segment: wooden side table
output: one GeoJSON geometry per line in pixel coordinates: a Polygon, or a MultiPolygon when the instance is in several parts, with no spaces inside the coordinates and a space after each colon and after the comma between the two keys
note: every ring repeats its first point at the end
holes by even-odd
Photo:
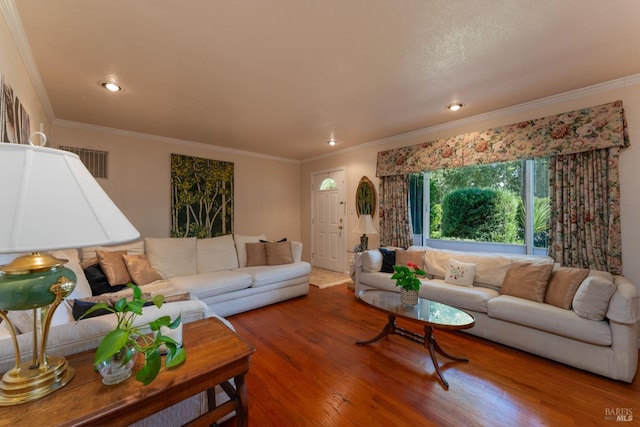
{"type": "Polygon", "coordinates": [[[163,369],[155,380],[146,387],[132,378],[118,385],[108,386],[102,384],[100,375],[92,369],[95,351],[89,351],[66,357],[76,372],[75,377],[63,388],[41,399],[20,405],[5,407],[0,411],[0,426],[40,425],[128,425],[201,392],[207,391],[209,411],[193,421],[190,425],[209,425],[235,410],[238,426],[248,426],[248,399],[244,376],[249,371],[250,357],[256,349],[214,317],[183,325],[183,342],[187,352],[187,358],[184,364],[174,369],[163,369]],[[231,399],[220,405],[215,405],[215,385],[220,385],[231,399]],[[229,379],[234,379],[235,387],[230,383],[229,379]]]}

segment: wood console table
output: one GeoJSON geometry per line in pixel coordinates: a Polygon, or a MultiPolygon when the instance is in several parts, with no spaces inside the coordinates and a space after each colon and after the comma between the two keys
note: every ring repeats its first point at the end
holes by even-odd
{"type": "Polygon", "coordinates": [[[108,386],[102,384],[100,375],[93,370],[94,350],[68,356],[67,359],[76,372],[75,377],[63,388],[39,400],[0,409],[0,426],[89,425],[127,425],[206,390],[210,411],[193,421],[191,425],[209,425],[235,410],[238,426],[248,426],[247,393],[244,376],[249,371],[250,357],[256,349],[232,331],[216,318],[210,318],[183,325],[183,342],[188,354],[185,363],[174,369],[163,369],[155,380],[146,387],[132,377],[121,384],[108,386]],[[220,384],[231,400],[218,406],[216,405],[214,387],[220,384]],[[234,378],[235,388],[228,380],[234,378]]]}

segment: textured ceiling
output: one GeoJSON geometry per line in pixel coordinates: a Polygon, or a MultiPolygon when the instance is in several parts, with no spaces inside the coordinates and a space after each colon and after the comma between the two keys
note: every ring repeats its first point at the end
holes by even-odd
{"type": "Polygon", "coordinates": [[[640,0],[487,0],[481,1],[421,0],[239,0],[121,0],[99,1],[75,0],[14,0],[56,121],[66,120],[233,148],[298,160],[309,159],[336,150],[640,73],[640,0]],[[98,82],[114,78],[127,88],[115,95],[100,88],[98,82]],[[455,114],[444,109],[452,101],[464,102],[465,108],[455,114]],[[332,149],[325,142],[334,137],[339,143],[332,149]]]}

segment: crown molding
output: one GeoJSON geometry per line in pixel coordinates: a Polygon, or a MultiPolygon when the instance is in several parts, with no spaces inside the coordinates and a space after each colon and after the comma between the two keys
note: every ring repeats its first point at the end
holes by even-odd
{"type": "Polygon", "coordinates": [[[466,118],[408,132],[361,144],[330,153],[302,160],[301,163],[307,163],[359,150],[393,143],[411,138],[420,137],[426,138],[440,132],[465,126],[492,119],[507,117],[516,113],[554,105],[588,96],[626,87],[640,85],[640,73],[583,88],[558,94],[532,101],[466,118]]]}
{"type": "Polygon", "coordinates": [[[20,56],[22,60],[38,98],[46,115],[50,122],[54,122],[55,118],[52,105],[49,98],[34,58],[17,9],[13,0],[0,0],[0,12],[4,17],[10,32],[13,38],[20,56]]]}
{"type": "Polygon", "coordinates": [[[226,153],[270,160],[294,164],[300,164],[300,161],[292,159],[274,156],[242,150],[185,140],[120,129],[101,126],[72,121],[56,119],[53,123],[54,126],[97,132],[126,137],[141,139],[168,144],[179,145],[193,148],[226,153]]]}

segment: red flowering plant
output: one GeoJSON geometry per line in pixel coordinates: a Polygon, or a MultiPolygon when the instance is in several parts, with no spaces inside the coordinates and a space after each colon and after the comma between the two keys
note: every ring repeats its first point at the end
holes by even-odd
{"type": "Polygon", "coordinates": [[[424,276],[427,274],[422,270],[415,264],[410,262],[405,266],[394,266],[394,273],[390,278],[396,280],[396,286],[400,287],[405,290],[414,290],[419,291],[421,283],[420,279],[416,276],[424,276]]]}

